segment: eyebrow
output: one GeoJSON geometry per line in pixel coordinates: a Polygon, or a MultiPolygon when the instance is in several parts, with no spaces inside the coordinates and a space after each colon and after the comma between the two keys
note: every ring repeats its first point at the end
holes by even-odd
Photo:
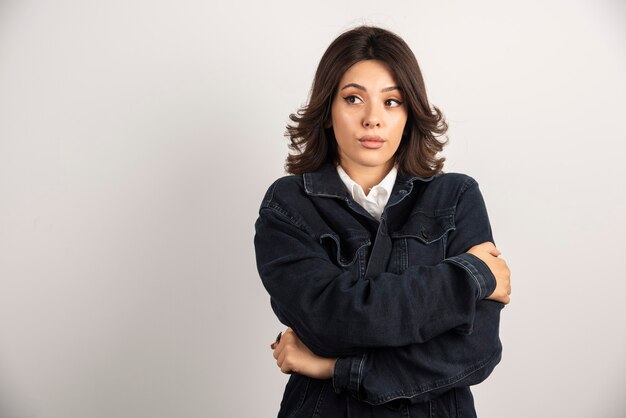
{"type": "MultiPolygon", "coordinates": [[[[352,87],[353,87],[363,91],[366,92],[367,90],[365,87],[356,83],[349,83],[344,86],[340,89],[343,90],[347,88],[352,87]]],[[[380,91],[383,92],[387,92],[395,90],[401,90],[399,86],[391,86],[385,88],[380,91]]]]}

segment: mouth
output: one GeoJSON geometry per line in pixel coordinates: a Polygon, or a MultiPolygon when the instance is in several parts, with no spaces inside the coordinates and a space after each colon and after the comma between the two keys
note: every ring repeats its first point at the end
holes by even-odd
{"type": "Polygon", "coordinates": [[[377,149],[383,146],[383,145],[385,141],[384,139],[378,136],[371,136],[367,135],[357,139],[365,148],[373,149],[377,149]]]}

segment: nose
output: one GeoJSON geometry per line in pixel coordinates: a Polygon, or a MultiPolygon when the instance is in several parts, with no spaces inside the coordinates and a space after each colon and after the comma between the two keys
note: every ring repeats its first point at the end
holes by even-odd
{"type": "Polygon", "coordinates": [[[375,106],[370,105],[367,109],[363,119],[362,125],[366,128],[377,128],[381,127],[381,120],[378,109],[375,108],[375,106]]]}

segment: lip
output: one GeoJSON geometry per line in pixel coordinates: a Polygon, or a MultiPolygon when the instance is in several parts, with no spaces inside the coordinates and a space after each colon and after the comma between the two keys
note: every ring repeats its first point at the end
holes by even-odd
{"type": "Polygon", "coordinates": [[[364,147],[370,149],[377,149],[382,147],[385,140],[379,136],[373,136],[367,135],[360,138],[358,138],[358,140],[363,146],[364,147]]]}

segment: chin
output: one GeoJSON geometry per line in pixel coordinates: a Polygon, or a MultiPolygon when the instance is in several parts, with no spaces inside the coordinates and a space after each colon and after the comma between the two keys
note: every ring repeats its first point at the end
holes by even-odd
{"type": "Polygon", "coordinates": [[[383,166],[388,164],[390,159],[379,159],[373,160],[375,159],[364,159],[361,161],[359,161],[359,164],[365,167],[372,168],[383,166]]]}

